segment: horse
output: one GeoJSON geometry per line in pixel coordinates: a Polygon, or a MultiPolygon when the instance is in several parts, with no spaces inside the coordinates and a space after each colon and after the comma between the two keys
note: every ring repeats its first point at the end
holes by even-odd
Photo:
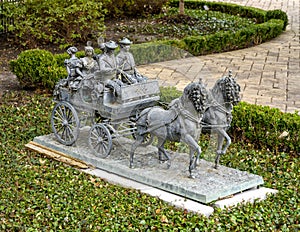
{"type": "Polygon", "coordinates": [[[201,124],[202,124],[202,132],[216,132],[218,137],[217,144],[217,148],[215,162],[215,169],[217,169],[219,164],[220,156],[225,154],[227,150],[231,143],[231,139],[227,132],[230,126],[232,119],[232,114],[233,106],[238,104],[240,101],[240,86],[232,76],[232,72],[230,70],[229,75],[223,77],[216,81],[215,85],[213,87],[209,92],[208,100],[209,102],[208,107],[204,113],[201,124]],[[226,142],[224,146],[224,139],[226,139],[226,142]]]}
{"type": "MultiPolygon", "coordinates": [[[[165,110],[160,107],[156,106],[144,109],[140,114],[136,121],[136,139],[131,148],[130,159],[130,166],[132,169],[134,153],[137,147],[143,143],[149,136],[153,137],[157,137],[157,144],[159,159],[161,161],[166,161],[170,162],[170,158],[164,148],[165,141],[185,142],[189,147],[189,154],[190,158],[189,167],[189,176],[193,179],[192,170],[196,168],[197,162],[201,153],[201,149],[198,143],[201,131],[201,120],[207,104],[207,98],[208,92],[200,80],[199,82],[188,84],[185,88],[182,96],[172,101],[169,106],[169,110],[165,110]]],[[[168,167],[170,167],[170,163],[168,163],[168,167]]]]}

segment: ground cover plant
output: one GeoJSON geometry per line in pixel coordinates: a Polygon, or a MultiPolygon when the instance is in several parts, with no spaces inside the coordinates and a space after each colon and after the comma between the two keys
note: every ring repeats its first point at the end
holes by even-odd
{"type": "Polygon", "coordinates": [[[127,20],[118,20],[113,27],[110,23],[107,30],[108,38],[112,37],[118,39],[121,37],[129,35],[135,42],[139,43],[147,41],[170,39],[181,39],[187,36],[198,36],[212,34],[221,31],[228,31],[235,32],[240,29],[256,23],[255,19],[245,18],[215,11],[208,12],[203,9],[186,9],[185,14],[183,15],[178,15],[178,9],[174,7],[166,10],[166,12],[161,14],[140,18],[135,18],[131,19],[129,25],[127,20]]]}
{"type": "MultiPolygon", "coordinates": [[[[83,173],[67,165],[54,161],[34,152],[27,151],[23,146],[36,136],[45,134],[50,132],[49,119],[53,104],[48,94],[24,92],[11,92],[4,96],[0,109],[1,116],[0,131],[1,135],[0,158],[0,230],[7,231],[297,231],[299,227],[299,183],[298,179],[300,167],[297,153],[285,152],[274,153],[266,148],[256,149],[250,144],[236,141],[222,160],[222,164],[261,175],[265,182],[264,186],[279,189],[278,195],[269,196],[265,201],[242,205],[234,208],[221,211],[217,210],[209,218],[177,209],[156,198],[143,194],[138,191],[124,188],[110,184],[100,179],[83,173]]],[[[166,94],[166,99],[171,97],[166,94]]]]}

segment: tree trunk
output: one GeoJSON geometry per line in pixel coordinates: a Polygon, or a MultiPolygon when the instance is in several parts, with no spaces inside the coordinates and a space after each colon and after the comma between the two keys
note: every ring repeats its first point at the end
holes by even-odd
{"type": "Polygon", "coordinates": [[[184,0],[180,0],[179,3],[179,13],[180,15],[184,15],[185,14],[184,11],[184,0]]]}

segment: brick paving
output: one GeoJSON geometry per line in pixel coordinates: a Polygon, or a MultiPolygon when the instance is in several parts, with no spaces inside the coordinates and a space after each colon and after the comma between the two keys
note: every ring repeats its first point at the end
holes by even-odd
{"type": "Polygon", "coordinates": [[[299,40],[300,26],[300,0],[236,0],[227,2],[259,8],[266,10],[280,9],[288,13],[289,23],[286,31],[276,38],[270,41],[254,47],[230,52],[209,55],[157,63],[139,67],[140,72],[152,78],[156,78],[160,81],[161,85],[168,86],[174,86],[181,90],[191,81],[201,78],[211,87],[218,78],[228,73],[231,69],[242,88],[242,100],[252,104],[266,105],[277,108],[284,112],[289,112],[300,111],[300,44],[299,40]]]}

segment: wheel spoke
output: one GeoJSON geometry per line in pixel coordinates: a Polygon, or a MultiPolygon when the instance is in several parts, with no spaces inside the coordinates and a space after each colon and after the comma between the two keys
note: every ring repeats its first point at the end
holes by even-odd
{"type": "Polygon", "coordinates": [[[57,128],[55,124],[56,133],[59,133],[64,127],[59,124],[58,123],[57,128]]]}
{"type": "Polygon", "coordinates": [[[71,126],[67,126],[67,134],[69,138],[69,140],[70,142],[73,138],[74,140],[75,135],[74,137],[73,130],[69,127],[71,126]]]}

